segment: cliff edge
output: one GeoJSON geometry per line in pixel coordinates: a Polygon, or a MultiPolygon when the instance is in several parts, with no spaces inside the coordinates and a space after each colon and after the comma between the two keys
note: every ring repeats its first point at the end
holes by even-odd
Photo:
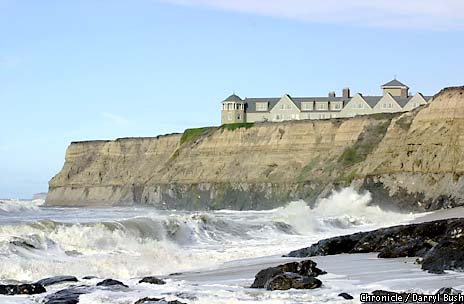
{"type": "Polygon", "coordinates": [[[416,211],[463,205],[464,193],[464,158],[462,128],[464,131],[464,86],[444,89],[432,99],[428,105],[407,113],[369,115],[346,119],[248,124],[186,130],[185,134],[177,134],[147,138],[127,138],[108,141],[74,142],[68,147],[63,168],[50,182],[46,204],[50,206],[79,206],[150,205],[160,208],[195,209],[267,209],[279,206],[291,200],[303,199],[311,203],[336,188],[350,185],[358,189],[371,191],[375,202],[389,207],[416,211]]]}

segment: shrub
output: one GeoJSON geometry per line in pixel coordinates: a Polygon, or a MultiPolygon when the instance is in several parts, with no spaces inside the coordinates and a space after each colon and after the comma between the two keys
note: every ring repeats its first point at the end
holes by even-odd
{"type": "Polygon", "coordinates": [[[349,147],[347,148],[346,148],[340,157],[340,161],[346,166],[350,166],[362,161],[362,158],[355,147],[349,147]]]}
{"type": "Polygon", "coordinates": [[[220,128],[224,130],[224,129],[232,131],[236,129],[242,128],[246,128],[246,129],[250,128],[255,124],[253,123],[234,123],[232,124],[222,124],[220,128]]]}
{"type": "Polygon", "coordinates": [[[186,129],[183,134],[180,140],[180,144],[182,145],[182,144],[193,140],[201,135],[206,134],[208,130],[212,129],[208,127],[204,127],[202,128],[196,128],[186,129]]]}

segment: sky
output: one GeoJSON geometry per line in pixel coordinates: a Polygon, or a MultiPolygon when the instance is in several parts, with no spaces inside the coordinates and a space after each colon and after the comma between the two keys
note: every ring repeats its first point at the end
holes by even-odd
{"type": "Polygon", "coordinates": [[[0,0],[0,198],[29,198],[34,193],[47,191],[49,179],[60,170],[64,162],[65,150],[71,141],[147,136],[179,132],[191,127],[220,125],[220,102],[234,92],[243,97],[278,97],[287,93],[293,96],[325,96],[333,89],[339,94],[343,87],[350,87],[353,93],[380,95],[380,85],[395,77],[411,87],[412,93],[419,91],[426,95],[433,95],[446,86],[463,85],[464,55],[464,1],[460,0],[147,0],[76,0],[72,1],[48,0],[0,0]]]}

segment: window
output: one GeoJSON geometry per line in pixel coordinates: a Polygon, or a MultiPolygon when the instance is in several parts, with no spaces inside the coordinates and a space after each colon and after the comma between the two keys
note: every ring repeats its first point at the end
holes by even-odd
{"type": "Polygon", "coordinates": [[[287,110],[291,109],[291,105],[289,104],[287,104],[286,107],[286,109],[289,109],[287,110]]]}
{"type": "Polygon", "coordinates": [[[275,120],[280,120],[280,115],[278,114],[275,115],[275,120]]]}
{"type": "Polygon", "coordinates": [[[230,122],[233,118],[232,113],[228,113],[228,119],[230,122]]]}
{"type": "Polygon", "coordinates": [[[335,103],[334,105],[334,109],[340,109],[340,104],[339,103],[335,103]]]}
{"type": "Polygon", "coordinates": [[[384,110],[385,109],[387,108],[387,104],[384,103],[383,106],[384,110]]]}
{"type": "Polygon", "coordinates": [[[312,110],[313,108],[313,107],[312,103],[303,103],[302,105],[302,109],[305,110],[312,110]]]}
{"type": "Polygon", "coordinates": [[[390,102],[388,105],[388,108],[392,108],[392,104],[390,102]]]}
{"type": "Polygon", "coordinates": [[[364,107],[364,105],[363,104],[359,104],[358,107],[359,109],[363,109],[364,107]]]}
{"type": "Polygon", "coordinates": [[[237,114],[237,120],[240,120],[241,119],[241,115],[239,114],[237,114]]]}
{"type": "Polygon", "coordinates": [[[285,107],[284,103],[283,105],[282,103],[280,106],[280,109],[282,109],[282,111],[285,107]]]}
{"type": "Polygon", "coordinates": [[[318,108],[319,110],[323,110],[326,109],[326,105],[322,103],[320,103],[319,105],[318,103],[318,108]]]}
{"type": "Polygon", "coordinates": [[[267,103],[257,103],[256,106],[257,111],[267,111],[267,103]]]}

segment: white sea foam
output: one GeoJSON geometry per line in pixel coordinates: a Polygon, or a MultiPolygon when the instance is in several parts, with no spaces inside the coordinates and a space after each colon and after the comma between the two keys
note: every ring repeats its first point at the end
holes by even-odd
{"type": "Polygon", "coordinates": [[[42,199],[33,200],[29,201],[10,199],[12,200],[0,200],[0,214],[14,213],[21,212],[35,212],[39,211],[39,207],[44,204],[45,201],[42,199]]]}
{"type": "Polygon", "coordinates": [[[348,229],[362,229],[375,228],[402,223],[412,220],[417,215],[409,214],[402,214],[386,211],[375,205],[370,205],[372,200],[370,192],[360,193],[351,188],[345,188],[339,191],[333,191],[331,195],[327,198],[322,199],[317,202],[315,208],[311,209],[305,202],[301,201],[293,202],[284,207],[276,209],[274,218],[285,222],[291,225],[301,234],[327,233],[334,233],[348,229]]]}
{"type": "MultiPolygon", "coordinates": [[[[292,250],[305,247],[322,238],[404,222],[412,219],[413,215],[393,214],[371,205],[370,193],[358,193],[350,188],[333,193],[329,198],[320,200],[313,210],[302,201],[293,202],[284,207],[265,211],[231,211],[199,212],[157,211],[153,209],[120,208],[104,209],[75,209],[41,208],[40,201],[32,202],[8,201],[0,212],[0,281],[14,280],[31,281],[55,275],[74,275],[80,277],[88,275],[124,280],[149,275],[166,275],[170,273],[204,269],[215,269],[227,262],[285,254],[292,250]]],[[[190,291],[198,297],[197,303],[245,303],[249,302],[280,303],[293,297],[286,293],[256,294],[239,291],[241,287],[211,286],[204,292],[189,285],[190,291]]],[[[126,294],[125,298],[103,291],[96,292],[82,297],[82,303],[131,303],[144,292],[139,290],[137,295],[126,294]]],[[[295,302],[323,299],[327,296],[303,293],[294,293],[295,302]]],[[[168,286],[158,288],[170,288],[179,289],[178,285],[168,286]]]]}

